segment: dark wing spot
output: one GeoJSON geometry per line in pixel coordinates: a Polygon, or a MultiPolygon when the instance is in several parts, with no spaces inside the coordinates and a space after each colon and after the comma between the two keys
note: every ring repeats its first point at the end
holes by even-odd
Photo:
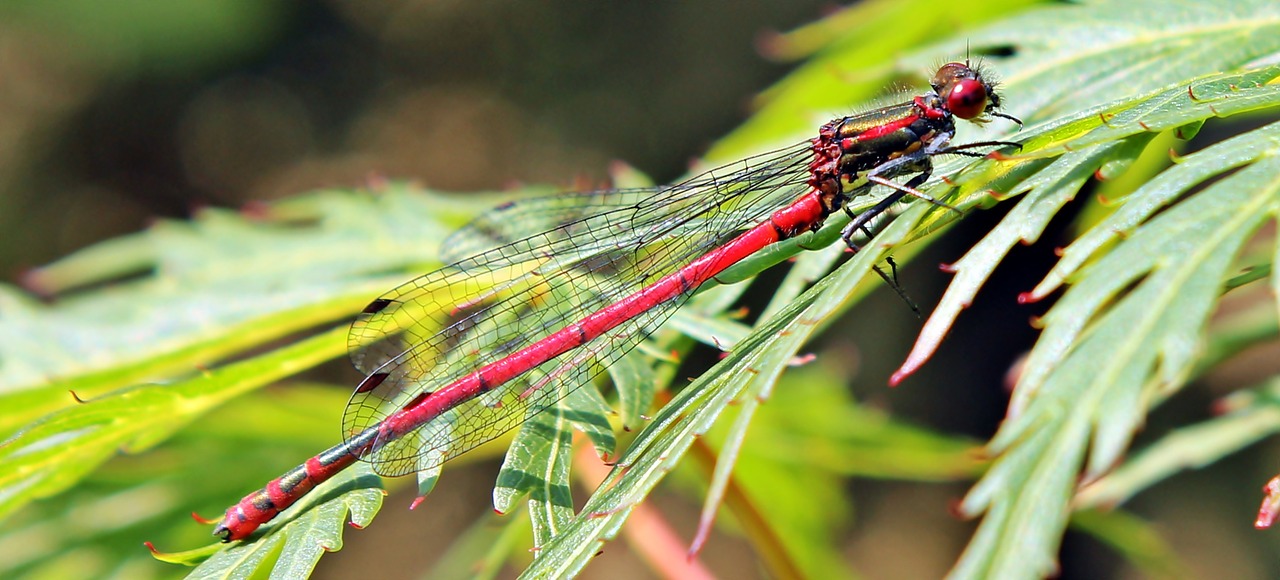
{"type": "Polygon", "coordinates": [[[428,398],[432,393],[428,391],[424,391],[416,396],[406,404],[402,408],[402,410],[407,410],[418,405],[428,398]]]}
{"type": "Polygon", "coordinates": [[[389,373],[383,372],[379,372],[368,375],[358,386],[355,391],[357,393],[367,393],[378,387],[389,375],[389,373]]]}
{"type": "Polygon", "coordinates": [[[378,298],[368,304],[362,311],[363,314],[375,314],[381,311],[391,304],[391,300],[383,298],[378,298]]]}

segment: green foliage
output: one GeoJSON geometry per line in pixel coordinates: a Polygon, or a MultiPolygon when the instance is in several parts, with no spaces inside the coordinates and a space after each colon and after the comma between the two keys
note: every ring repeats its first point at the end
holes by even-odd
{"type": "MultiPolygon", "coordinates": [[[[808,341],[880,282],[870,271],[887,253],[904,262],[958,215],[914,202],[855,257],[839,264],[838,222],[745,260],[690,302],[660,333],[609,369],[623,435],[602,393],[585,388],[531,419],[515,434],[493,494],[497,510],[516,513],[499,533],[479,523],[462,537],[441,569],[462,570],[466,553],[491,574],[529,548],[520,531],[531,523],[536,553],[526,577],[577,574],[667,475],[705,491],[704,524],[726,510],[725,525],[747,536],[775,576],[850,574],[837,552],[836,529],[853,509],[838,490],[845,476],[944,481],[983,475],[959,508],[983,519],[952,576],[1030,578],[1052,574],[1061,538],[1077,509],[1075,524],[1151,574],[1168,573],[1174,556],[1155,533],[1129,514],[1100,514],[1190,465],[1206,465],[1279,429],[1274,380],[1229,400],[1228,414],[1162,436],[1128,459],[1123,456],[1149,412],[1228,355],[1277,336],[1274,302],[1233,324],[1210,324],[1227,290],[1268,284],[1280,291],[1274,235],[1257,250],[1258,233],[1280,217],[1280,68],[1259,61],[1280,51],[1280,10],[1274,2],[1173,3],[1150,1],[1036,7],[893,58],[946,30],[1009,12],[1014,3],[967,4],[951,13],[923,2],[867,2],[780,39],[777,53],[815,55],[763,97],[761,111],[708,155],[719,162],[803,138],[823,116],[867,100],[895,74],[908,75],[965,52],[1013,54],[985,59],[1002,77],[1003,100],[1027,125],[1019,133],[1003,122],[963,129],[956,142],[1014,138],[1023,148],[1000,157],[942,162],[926,191],[965,211],[1013,203],[1004,219],[952,266],[956,277],[924,328],[899,377],[922,365],[1014,244],[1036,242],[1054,216],[1096,177],[1106,178],[1101,199],[1085,200],[1077,238],[1027,300],[1068,288],[1043,319],[1044,332],[1022,370],[1006,422],[988,446],[990,465],[974,460],[970,441],[910,426],[848,400],[833,365],[785,373],[808,341]],[[598,455],[618,456],[612,473],[575,513],[570,484],[574,430],[586,432],[598,455]],[[791,257],[797,258],[756,324],[748,325],[728,314],[746,284],[729,284],[791,257]],[[1221,117],[1266,114],[1269,121],[1165,164],[1162,149],[1194,135],[1231,128],[1221,117]],[[723,360],[678,390],[674,362],[697,342],[729,350],[723,360]],[[831,71],[858,71],[853,82],[831,71]]],[[[444,235],[488,204],[395,185],[379,192],[322,192],[299,197],[249,217],[212,209],[191,224],[171,223],[89,249],[40,271],[35,280],[52,294],[92,285],[46,306],[10,288],[0,294],[1,431],[12,436],[0,449],[0,516],[8,516],[0,551],[72,521],[68,512],[99,504],[99,518],[173,544],[197,541],[170,523],[191,507],[219,508],[334,440],[310,434],[321,416],[262,415],[273,395],[253,391],[342,355],[344,320],[380,291],[434,265],[444,235]],[[142,515],[106,503],[105,497],[136,492],[154,505],[142,515]],[[115,463],[150,461],[151,469],[117,470],[115,463]],[[108,461],[118,451],[144,455],[108,461]],[[285,340],[310,329],[312,338],[285,340]]],[[[382,501],[378,481],[361,468],[325,485],[247,541],[216,552],[193,575],[306,574],[325,551],[340,548],[345,520],[368,524],[382,501]]],[[[57,571],[56,555],[116,550],[121,530],[113,528],[56,536],[51,549],[0,564],[4,573],[57,571]]],[[[298,408],[327,409],[333,426],[343,402],[329,393],[298,408]]],[[[96,572],[125,572],[138,565],[118,553],[96,572]]],[[[170,558],[195,563],[214,547],[170,558]]],[[[423,494],[434,484],[435,471],[419,482],[423,494]]]]}
{"type": "Polygon", "coordinates": [[[8,491],[0,505],[0,517],[10,515],[18,507],[34,499],[58,493],[73,485],[119,450],[135,453],[144,451],[228,399],[294,374],[297,369],[311,366],[342,352],[339,333],[331,332],[283,348],[274,353],[239,362],[168,385],[142,385],[123,389],[51,413],[7,440],[0,451],[6,469],[0,477],[0,486],[8,491]]]}

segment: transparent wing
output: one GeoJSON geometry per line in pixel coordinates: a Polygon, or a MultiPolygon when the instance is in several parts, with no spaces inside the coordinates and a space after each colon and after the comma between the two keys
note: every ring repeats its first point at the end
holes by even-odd
{"type": "MultiPolygon", "coordinates": [[[[612,190],[525,200],[491,209],[445,241],[445,256],[469,256],[404,284],[374,301],[352,326],[348,339],[353,364],[365,374],[381,376],[353,394],[344,415],[344,432],[352,438],[418,399],[526,348],[545,337],[665,277],[803,195],[811,154],[808,143],[804,143],[713,170],[678,184],[653,188],[612,190]]],[[[382,475],[394,476],[431,468],[508,431],[586,383],[650,334],[696,289],[690,288],[683,295],[654,307],[578,347],[546,361],[513,380],[459,404],[401,437],[376,447],[365,456],[382,475]]]]}

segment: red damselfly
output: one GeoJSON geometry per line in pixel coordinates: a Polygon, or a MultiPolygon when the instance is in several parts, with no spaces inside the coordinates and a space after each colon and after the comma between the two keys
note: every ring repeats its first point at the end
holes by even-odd
{"type": "Polygon", "coordinates": [[[715,169],[674,185],[563,195],[498,206],[456,233],[443,247],[447,266],[406,283],[367,305],[348,334],[352,363],[366,375],[349,401],[342,424],[348,440],[310,459],[229,508],[213,533],[224,541],[243,539],[322,482],[361,459],[371,462],[379,475],[396,476],[430,469],[508,431],[586,383],[645,338],[706,281],[766,246],[821,227],[826,218],[878,184],[893,191],[880,202],[855,217],[841,232],[846,244],[873,219],[907,194],[933,201],[917,190],[932,174],[932,156],[948,154],[982,157],[972,148],[1017,144],[994,141],[951,146],[956,117],[981,123],[993,116],[1020,121],[997,110],[1002,106],[992,82],[968,62],[944,64],[931,79],[932,90],[909,101],[828,122],[812,140],[715,169]],[[911,175],[903,185],[891,180],[911,175]]]}

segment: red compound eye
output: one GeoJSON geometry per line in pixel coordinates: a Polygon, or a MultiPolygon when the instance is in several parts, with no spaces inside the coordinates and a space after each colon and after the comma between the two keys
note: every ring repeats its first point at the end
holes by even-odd
{"type": "Polygon", "coordinates": [[[946,96],[946,106],[955,116],[964,119],[972,119],[977,117],[985,111],[988,99],[987,89],[979,79],[958,79],[952,86],[951,90],[946,96]]]}

